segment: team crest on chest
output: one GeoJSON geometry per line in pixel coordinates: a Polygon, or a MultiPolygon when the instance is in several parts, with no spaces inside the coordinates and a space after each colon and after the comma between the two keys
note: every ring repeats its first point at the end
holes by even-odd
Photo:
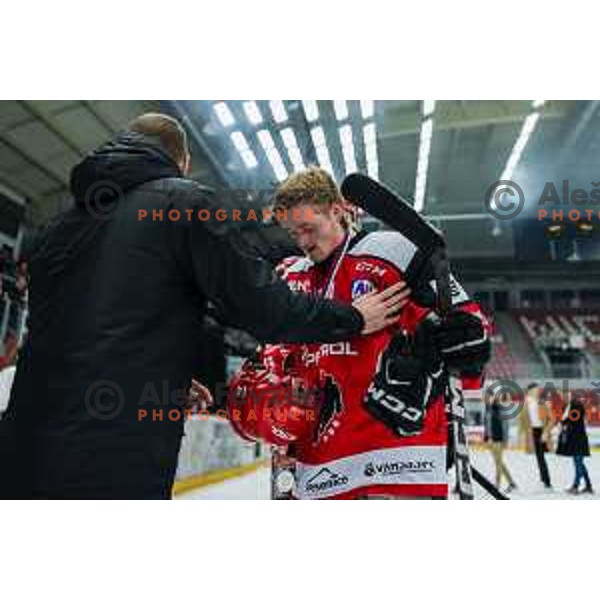
{"type": "Polygon", "coordinates": [[[375,290],[375,285],[371,280],[367,279],[359,279],[352,282],[351,295],[352,300],[364,295],[375,290]]]}

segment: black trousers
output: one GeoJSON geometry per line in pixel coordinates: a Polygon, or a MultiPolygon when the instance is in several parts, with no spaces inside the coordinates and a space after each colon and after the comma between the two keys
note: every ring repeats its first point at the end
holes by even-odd
{"type": "Polygon", "coordinates": [[[543,484],[548,487],[551,485],[550,477],[545,457],[545,449],[544,444],[542,441],[542,428],[536,427],[532,427],[532,433],[533,441],[537,462],[540,478],[543,484]]]}

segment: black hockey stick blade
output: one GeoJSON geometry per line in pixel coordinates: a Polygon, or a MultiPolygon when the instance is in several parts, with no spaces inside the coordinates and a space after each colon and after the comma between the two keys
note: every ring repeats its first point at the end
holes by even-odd
{"type": "Polygon", "coordinates": [[[436,302],[437,311],[443,318],[451,306],[451,295],[449,279],[449,270],[445,250],[445,241],[442,235],[433,227],[404,199],[370,177],[359,173],[354,173],[347,176],[341,184],[341,191],[343,197],[379,220],[392,229],[399,232],[414,244],[431,263],[433,267],[437,287],[436,302]]]}
{"type": "Polygon", "coordinates": [[[344,198],[361,208],[393,229],[401,233],[423,251],[429,254],[437,248],[445,247],[445,242],[442,235],[422,218],[407,201],[370,177],[359,173],[354,173],[347,176],[341,184],[341,191],[344,198]]]}
{"type": "Polygon", "coordinates": [[[471,467],[471,473],[474,480],[477,483],[495,499],[500,500],[511,500],[508,496],[504,494],[495,486],[479,471],[475,467],[471,467]]]}

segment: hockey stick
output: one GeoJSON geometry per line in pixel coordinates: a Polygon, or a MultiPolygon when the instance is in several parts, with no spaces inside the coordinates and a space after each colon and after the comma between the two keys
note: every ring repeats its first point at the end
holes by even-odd
{"type": "MultiPolygon", "coordinates": [[[[437,314],[443,319],[452,306],[449,264],[447,258],[445,241],[442,235],[430,225],[403,199],[376,181],[365,175],[354,173],[346,177],[342,183],[341,190],[343,197],[361,208],[393,229],[401,233],[421,251],[423,262],[429,261],[433,269],[436,284],[435,305],[437,314]]],[[[451,430],[453,438],[453,451],[456,470],[458,492],[460,499],[474,499],[471,479],[472,473],[465,429],[465,407],[460,378],[451,374],[446,392],[446,397],[449,404],[451,430]]]]}
{"type": "Polygon", "coordinates": [[[510,500],[510,498],[502,492],[479,471],[479,470],[472,466],[471,468],[472,476],[473,480],[477,483],[487,492],[495,499],[500,500],[510,500]]]}
{"type": "Polygon", "coordinates": [[[461,380],[458,376],[450,375],[448,379],[448,384],[446,388],[448,402],[449,400],[451,433],[453,438],[453,446],[454,460],[456,472],[457,491],[460,500],[474,500],[474,495],[472,485],[472,468],[470,462],[466,432],[465,427],[465,413],[464,398],[461,380]]]}

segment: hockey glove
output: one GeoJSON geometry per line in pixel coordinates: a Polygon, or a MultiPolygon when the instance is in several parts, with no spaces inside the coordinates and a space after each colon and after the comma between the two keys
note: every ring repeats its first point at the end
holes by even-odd
{"type": "Polygon", "coordinates": [[[454,310],[447,315],[445,319],[432,328],[432,336],[436,347],[447,368],[452,371],[458,371],[464,374],[480,374],[491,356],[491,343],[487,332],[481,319],[474,315],[458,310],[454,310]]]}
{"type": "Polygon", "coordinates": [[[443,369],[433,353],[428,352],[427,345],[403,333],[395,336],[381,356],[377,372],[365,398],[365,407],[373,417],[382,422],[399,436],[413,436],[422,432],[426,408],[430,400],[442,390],[443,369]]]}
{"type": "Polygon", "coordinates": [[[343,406],[340,392],[338,386],[331,377],[327,376],[324,384],[321,390],[323,402],[323,406],[319,417],[319,421],[316,433],[317,440],[326,435],[329,429],[337,425],[337,419],[343,410],[343,406]]]}

